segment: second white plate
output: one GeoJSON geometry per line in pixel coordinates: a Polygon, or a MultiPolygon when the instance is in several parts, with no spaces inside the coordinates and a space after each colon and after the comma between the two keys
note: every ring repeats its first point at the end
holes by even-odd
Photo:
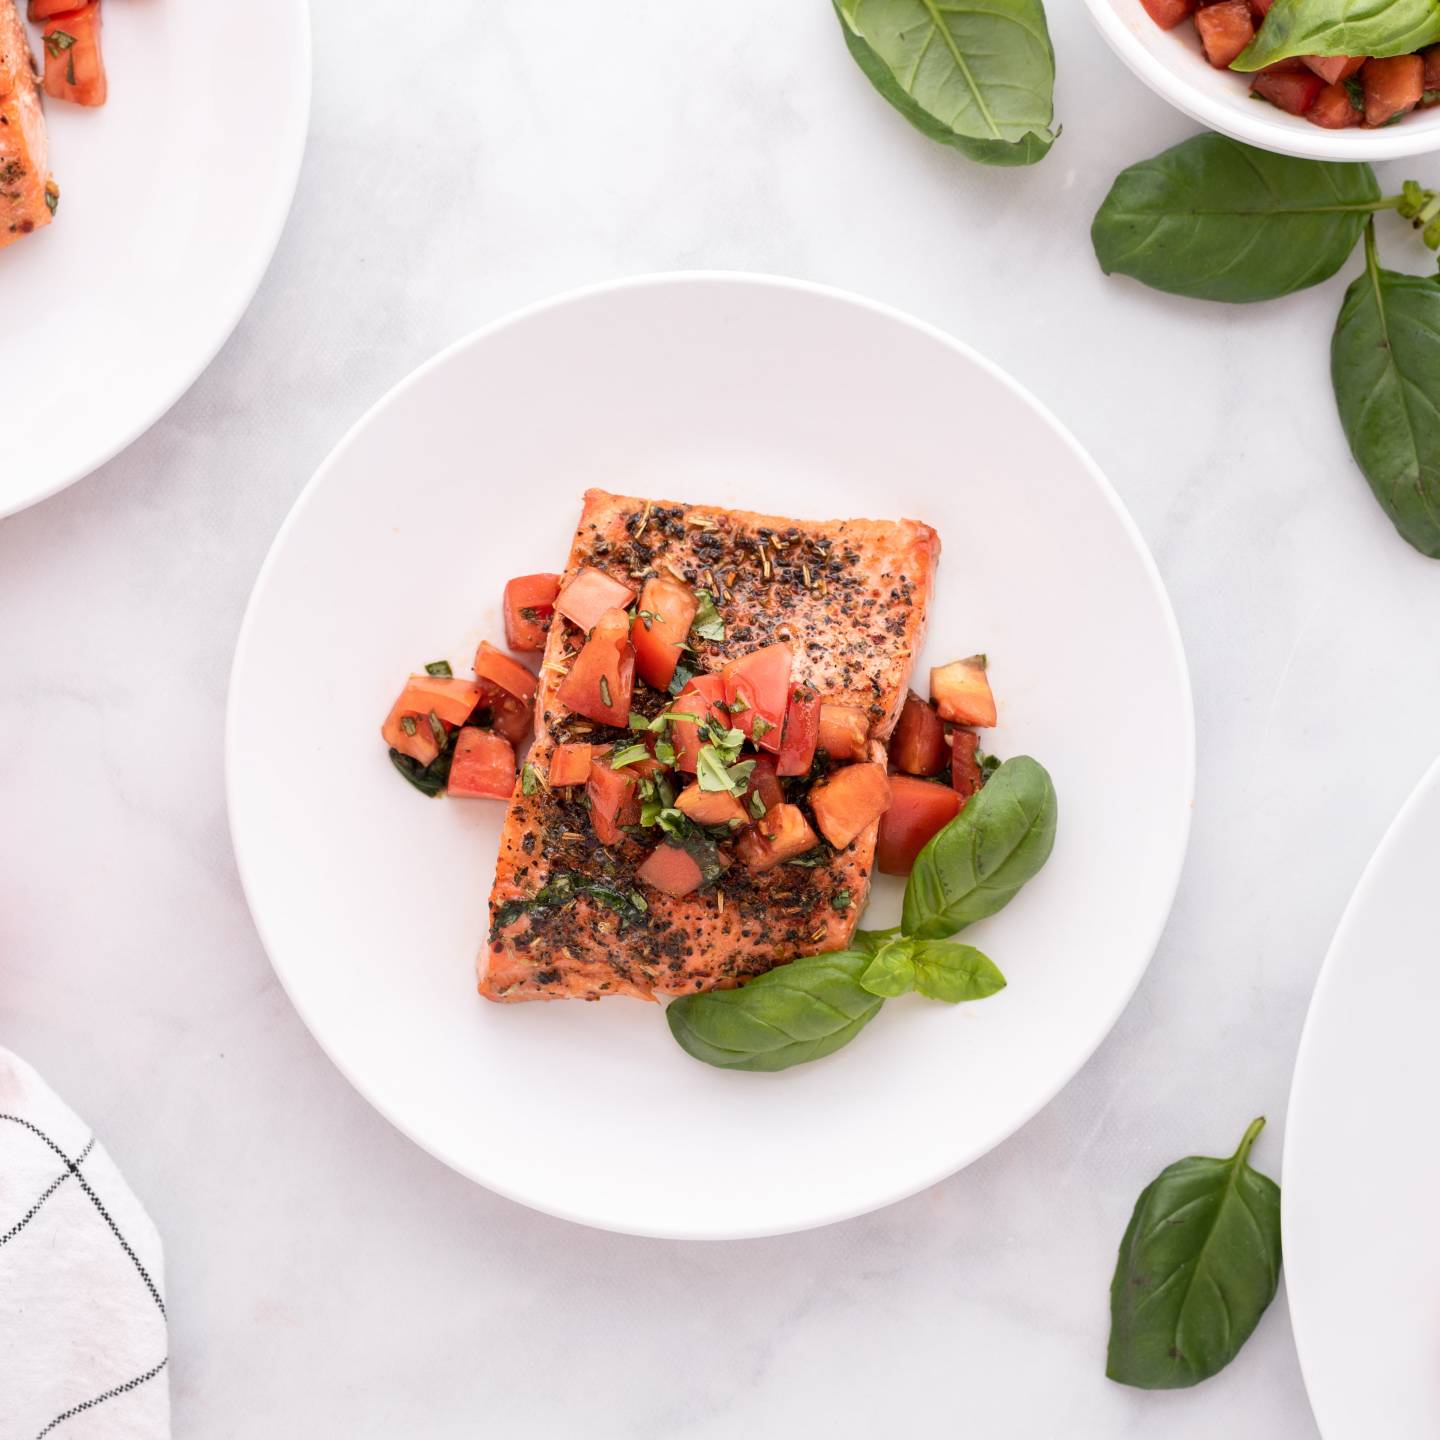
{"type": "MultiPolygon", "coordinates": [[[[337,1064],[375,1105],[427,1149],[488,1186],[543,1210],[617,1230],[690,1238],[758,1235],[814,1226],[883,1205],[944,1177],[1007,1137],[1065,1083],[1109,1030],[1144,971],[1173,898],[1187,838],[1193,779],[1193,722],[1184,657],[1169,605],[1145,547],[1109,486],[1061,427],[1012,381],[955,340],[890,310],[814,286],[747,276],[671,276],[600,288],[531,309],[451,348],[384,399],[339,446],[298,501],[263,568],[240,636],[228,713],[228,788],[235,849],[256,923],[296,1007],[337,1064]],[[462,671],[481,637],[500,638],[499,595],[508,575],[562,568],[584,487],[717,503],[803,517],[910,516],[935,524],[945,545],[922,665],[987,650],[1002,709],[989,749],[1042,759],[1058,786],[1061,833],[1049,866],[1006,911],[966,933],[1007,972],[1009,989],[979,1006],[896,1001],[849,1047],[825,1061],[771,1076],[720,1072],[693,1061],[673,1044],[659,1008],[634,1001],[493,1006],[475,996],[474,977],[503,806],[423,799],[392,772],[376,729],[410,669],[444,654],[462,671]]],[[[890,923],[900,887],[887,881],[866,923],[890,923]]]]}

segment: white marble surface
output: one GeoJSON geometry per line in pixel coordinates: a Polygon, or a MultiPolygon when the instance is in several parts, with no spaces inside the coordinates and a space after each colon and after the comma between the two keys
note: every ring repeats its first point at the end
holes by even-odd
{"type": "Polygon", "coordinates": [[[1088,245],[1089,219],[1117,169],[1192,131],[1104,50],[1075,0],[1051,0],[1065,136],[1043,166],[990,172],[924,140],[879,101],[848,59],[827,2],[430,0],[422,24],[398,25],[391,5],[316,0],[316,106],[300,194],[273,268],[238,332],[185,399],[126,454],[55,500],[0,524],[0,1037],[30,1060],[98,1129],[162,1229],[168,1248],[177,1437],[587,1436],[594,1440],[948,1432],[1007,1437],[1314,1437],[1282,1297],[1231,1369],[1188,1394],[1140,1395],[1103,1379],[1107,1279],[1133,1196],[1161,1165],[1188,1151],[1227,1152],[1252,1113],[1272,1117],[1258,1162],[1277,1173],[1289,1076],[1310,987],[1341,908],[1380,834],[1438,746],[1440,571],[1398,541],[1347,460],[1327,384],[1328,343],[1342,284],[1243,312],[1166,299],[1099,274],[1088,245]],[[690,266],[787,272],[869,293],[945,326],[1003,364],[1055,408],[1107,470],[1155,551],[1188,645],[1198,705],[1201,780],[1190,856],[1171,923],[1139,996],[1078,1080],[1018,1136],[960,1176],[886,1212],[804,1236],[734,1245],[656,1243],[599,1234],[530,1213],[462,1181],[388,1128],[333,1070],[287,1005],[252,929],[233,869],[221,787],[222,713],[232,642],[260,558],[299,488],[336,439],[385,389],[448,341],[526,301],[612,275],[690,266]]]}

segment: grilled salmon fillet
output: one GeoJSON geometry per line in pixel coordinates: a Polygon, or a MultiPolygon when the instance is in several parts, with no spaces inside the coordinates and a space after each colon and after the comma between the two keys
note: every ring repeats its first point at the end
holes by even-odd
{"type": "Polygon", "coordinates": [[[41,103],[37,70],[20,15],[12,0],[0,0],[0,249],[51,222],[58,191],[49,175],[47,134],[41,103]]]}
{"type": "MultiPolygon", "coordinates": [[[[639,887],[634,875],[650,846],[630,837],[610,849],[597,843],[581,787],[549,789],[533,782],[531,795],[518,782],[504,824],[491,902],[491,930],[478,964],[480,994],[495,1001],[673,995],[732,985],[799,956],[845,948],[868,896],[878,822],[870,824],[844,851],[824,855],[818,866],[790,863],[756,874],[736,860],[709,890],[674,899],[639,887]]],[[[864,708],[870,719],[871,748],[877,760],[903,706],[912,664],[921,647],[940,544],[934,529],[916,521],[845,520],[816,523],[706,506],[638,499],[588,490],[561,588],[583,567],[594,567],[637,587],[657,574],[711,590],[726,627],[723,641],[695,641],[693,669],[714,672],[730,660],[778,641],[792,646],[792,683],[811,685],[830,701],[864,708]]],[[[543,778],[558,742],[625,743],[635,737],[566,713],[555,694],[583,638],[558,615],[551,626],[541,670],[530,771],[543,778]]],[[[636,704],[657,712],[670,698],[636,687],[636,704]]],[[[805,806],[798,782],[787,782],[787,798],[805,806]]]]}

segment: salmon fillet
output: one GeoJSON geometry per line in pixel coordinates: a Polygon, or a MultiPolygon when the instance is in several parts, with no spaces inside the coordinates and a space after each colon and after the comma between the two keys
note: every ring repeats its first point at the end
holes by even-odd
{"type": "Polygon", "coordinates": [[[50,223],[58,194],[48,170],[48,142],[38,83],[38,74],[22,20],[12,0],[0,0],[0,249],[50,223]]]}
{"type": "MultiPolygon", "coordinates": [[[[878,821],[817,867],[787,864],[756,875],[737,859],[710,890],[675,899],[647,889],[644,910],[627,901],[650,845],[633,838],[607,850],[596,841],[581,787],[541,788],[527,797],[518,782],[505,820],[491,901],[491,931],[478,965],[480,994],[497,1001],[683,994],[735,984],[799,956],[846,947],[868,896],[878,821]],[[542,903],[559,888],[564,903],[542,903]]],[[[826,700],[862,707],[870,717],[871,748],[878,760],[904,702],[912,664],[921,647],[940,543],[934,529],[916,521],[849,520],[815,523],[705,506],[638,499],[588,490],[561,587],[585,565],[639,587],[650,575],[677,578],[712,592],[727,630],[723,641],[696,641],[693,669],[716,672],[729,660],[782,640],[794,651],[792,684],[812,684],[826,700]]],[[[583,638],[558,615],[550,628],[536,700],[536,733],[528,763],[543,777],[558,742],[627,743],[633,736],[566,713],[555,694],[583,638]]],[[[801,781],[787,782],[788,798],[805,807],[801,781]]],[[[650,691],[652,711],[665,702],[650,691]]]]}

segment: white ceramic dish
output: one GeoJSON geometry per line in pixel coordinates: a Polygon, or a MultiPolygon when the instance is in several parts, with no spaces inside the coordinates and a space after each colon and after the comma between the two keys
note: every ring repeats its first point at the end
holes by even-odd
{"type": "MultiPolygon", "coordinates": [[[[492,1189],[554,1214],[621,1231],[700,1238],[750,1236],[811,1227],[881,1206],[944,1177],[1000,1142],[1057,1092],[1109,1030],[1143,973],[1171,903],[1187,838],[1193,779],[1193,719],[1182,646],[1155,566],[1111,488],[1054,418],[991,365],[947,336],[874,304],[793,281],[714,275],[660,277],[590,290],[525,311],[448,349],[389,395],[342,441],[297,502],[259,576],[237,649],[228,716],[228,789],[235,850],[257,926],[295,1006],[338,1066],[385,1115],[433,1153],[492,1189]],[[1003,708],[996,753],[1032,752],[1052,770],[1061,802],[1060,838],[1048,868],[1006,912],[967,932],[1005,968],[1011,988],[986,1004],[955,1009],[914,999],[895,1003],[843,1053],[779,1075],[730,1074],[699,1065],[673,1044],[658,1007],[632,1001],[495,1006],[476,997],[473,981],[503,806],[423,799],[392,772],[376,729],[410,668],[444,654],[462,671],[480,637],[501,638],[500,589],[509,574],[562,567],[585,486],[813,516],[918,516],[938,526],[945,545],[925,664],[986,648],[1003,708]]],[[[899,885],[886,881],[869,923],[898,908],[899,885]]]]}
{"type": "Polygon", "coordinates": [[[1207,64],[1192,25],[1185,21],[1172,31],[1162,30],[1148,15],[1139,0],[1085,0],[1092,18],[1109,43],[1137,76],[1169,103],[1208,127],[1249,144],[1285,154],[1323,160],[1374,161],[1427,154],[1440,148],[1440,107],[1412,113],[1397,125],[1375,129],[1328,130],[1251,98],[1247,77],[1207,64]]]}
{"type": "Polygon", "coordinates": [[[1307,1390],[1324,1440],[1433,1440],[1440,1431],[1440,1250],[1434,1207],[1440,1188],[1440,1145],[1435,1144],[1435,1103],[1440,1091],[1440,1050],[1435,1037],[1440,991],[1435,935],[1435,873],[1440,854],[1440,766],[1437,762],[1409,799],[1370,862],[1346,910],[1318,979],[1302,1038],[1290,1098],[1283,1170],[1282,1213],[1289,1306],[1307,1390]]]}
{"type": "Polygon", "coordinates": [[[232,331],[256,289],[278,241],[298,176],[308,120],[310,72],[308,11],[305,0],[249,0],[242,5],[186,0],[128,0],[106,7],[103,43],[110,84],[110,101],[97,111],[48,101],[51,167],[63,193],[55,222],[0,252],[0,370],[5,376],[4,426],[0,426],[0,517],[47,497],[105,462],[152,424],[192,384],[232,331]]]}

